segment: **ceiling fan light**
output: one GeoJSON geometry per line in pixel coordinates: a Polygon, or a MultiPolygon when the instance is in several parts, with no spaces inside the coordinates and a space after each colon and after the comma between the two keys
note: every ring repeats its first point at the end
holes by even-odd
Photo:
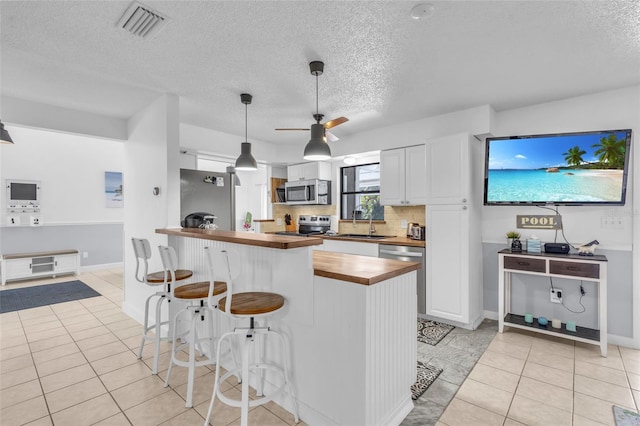
{"type": "Polygon", "coordinates": [[[241,142],[241,155],[237,159],[235,165],[235,170],[251,170],[249,171],[257,170],[257,163],[255,159],[251,153],[251,143],[247,142],[241,142]]]}
{"type": "Polygon", "coordinates": [[[8,144],[12,144],[14,143],[7,130],[5,129],[4,125],[5,124],[0,121],[0,142],[3,143],[8,144]]]}
{"type": "Polygon", "coordinates": [[[324,136],[324,127],[320,124],[313,124],[311,127],[311,138],[305,147],[303,159],[313,161],[319,161],[331,159],[331,151],[329,145],[328,145],[324,136]]]}

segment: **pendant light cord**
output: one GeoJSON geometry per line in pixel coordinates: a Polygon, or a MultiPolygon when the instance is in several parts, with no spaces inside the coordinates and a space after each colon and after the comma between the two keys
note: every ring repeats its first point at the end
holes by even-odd
{"type": "Polygon", "coordinates": [[[319,114],[318,99],[319,99],[318,80],[318,75],[317,73],[315,74],[316,78],[316,117],[318,125],[320,122],[321,121],[317,118],[319,114]]]}
{"type": "Polygon", "coordinates": [[[245,142],[248,142],[248,133],[247,129],[248,129],[247,125],[248,121],[248,106],[246,102],[245,104],[245,142]]]}

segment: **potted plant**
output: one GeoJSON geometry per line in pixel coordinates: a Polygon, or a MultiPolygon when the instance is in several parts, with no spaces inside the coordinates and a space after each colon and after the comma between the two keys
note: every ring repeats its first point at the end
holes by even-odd
{"type": "Polygon", "coordinates": [[[508,240],[509,248],[511,248],[514,240],[519,240],[519,239],[521,235],[516,231],[510,231],[506,233],[506,236],[508,240]]]}

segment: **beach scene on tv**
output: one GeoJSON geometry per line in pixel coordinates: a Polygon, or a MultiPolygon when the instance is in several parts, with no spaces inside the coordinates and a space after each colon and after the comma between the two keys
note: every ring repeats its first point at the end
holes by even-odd
{"type": "Polygon", "coordinates": [[[489,145],[487,184],[487,203],[517,203],[521,202],[568,203],[620,202],[622,198],[627,138],[627,132],[619,132],[540,136],[515,139],[500,139],[488,141],[489,145]]]}

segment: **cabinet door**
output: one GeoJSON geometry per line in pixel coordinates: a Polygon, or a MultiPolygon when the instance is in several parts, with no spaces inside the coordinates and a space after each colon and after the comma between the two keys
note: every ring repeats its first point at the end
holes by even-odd
{"type": "Polygon", "coordinates": [[[297,164],[295,165],[291,165],[287,167],[287,178],[289,182],[294,181],[303,180],[304,178],[303,164],[297,164]]]}
{"type": "Polygon", "coordinates": [[[23,277],[27,277],[32,275],[32,258],[24,258],[22,259],[10,259],[5,261],[6,271],[3,271],[6,279],[10,279],[23,277]]]}
{"type": "Polygon", "coordinates": [[[426,204],[456,204],[467,203],[469,199],[469,137],[465,134],[461,134],[429,140],[426,145],[426,166],[428,175],[426,189],[426,204]]]}
{"type": "Polygon", "coordinates": [[[59,255],[55,257],[55,273],[75,272],[78,268],[78,255],[59,255]]]}
{"type": "Polygon", "coordinates": [[[405,205],[405,148],[400,149],[386,150],[381,151],[380,158],[380,205],[405,205]]]}
{"type": "Polygon", "coordinates": [[[374,243],[351,241],[339,241],[331,239],[325,239],[323,242],[323,249],[326,251],[367,256],[378,257],[378,244],[374,243]]]}
{"type": "Polygon", "coordinates": [[[419,145],[406,148],[405,153],[405,162],[406,166],[405,175],[405,193],[406,203],[410,205],[422,205],[426,204],[426,190],[427,180],[426,157],[426,150],[425,145],[419,145]]]}
{"type": "Polygon", "coordinates": [[[469,322],[469,211],[466,205],[427,205],[426,283],[427,291],[427,314],[432,316],[464,323],[469,322]]]}

